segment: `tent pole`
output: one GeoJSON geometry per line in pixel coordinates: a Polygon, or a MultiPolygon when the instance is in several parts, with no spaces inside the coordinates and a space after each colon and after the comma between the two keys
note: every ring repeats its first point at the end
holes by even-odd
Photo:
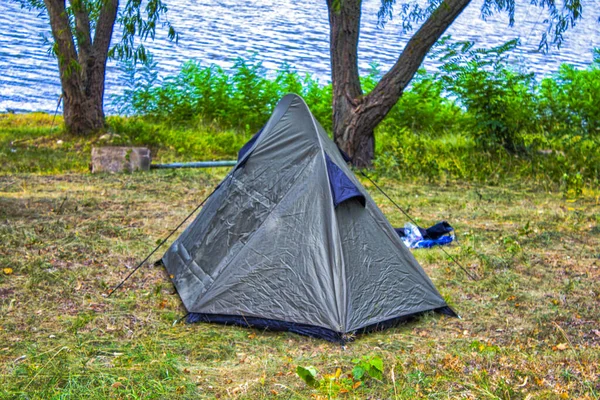
{"type": "Polygon", "coordinates": [[[185,162],[181,163],[179,162],[175,163],[161,164],[151,164],[150,167],[152,169],[166,169],[189,168],[203,168],[220,167],[224,167],[235,166],[237,163],[237,161],[202,161],[200,162],[185,162]]]}

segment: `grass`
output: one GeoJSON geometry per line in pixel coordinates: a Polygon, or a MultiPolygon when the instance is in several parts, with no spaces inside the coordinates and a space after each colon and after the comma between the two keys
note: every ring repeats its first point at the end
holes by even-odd
{"type": "Polygon", "coordinates": [[[151,148],[154,162],[161,163],[176,161],[184,161],[236,159],[238,149],[250,138],[252,134],[219,129],[200,123],[187,123],[184,127],[166,123],[150,122],[137,118],[108,117],[108,134],[103,132],[91,137],[83,138],[64,134],[61,116],[56,117],[43,113],[30,114],[0,114],[0,176],[21,173],[54,174],[68,172],[85,172],[89,170],[91,149],[94,146],[111,145],[139,145],[151,148]]]}
{"type": "MultiPolygon", "coordinates": [[[[225,174],[224,170],[155,171],[130,175],[90,175],[81,169],[65,174],[5,174],[0,181],[0,398],[55,399],[154,398],[328,398],[455,398],[599,398],[600,388],[600,195],[587,189],[575,200],[565,200],[562,195],[528,189],[517,184],[493,187],[462,184],[414,185],[379,177],[379,183],[423,225],[446,219],[457,228],[459,243],[446,249],[480,279],[473,282],[437,248],[413,252],[449,303],[461,314],[462,320],[429,315],[393,329],[360,337],[344,349],[338,345],[290,334],[205,324],[188,325],[177,322],[186,313],[163,268],[146,266],[109,299],[103,295],[129,272],[160,240],[203,199],[225,174]],[[295,374],[297,366],[314,366],[322,374],[349,373],[361,356],[377,356],[383,359],[384,372],[382,380],[368,379],[347,393],[312,389],[295,374]]],[[[365,185],[394,225],[402,225],[406,219],[366,181],[365,185]]]]}

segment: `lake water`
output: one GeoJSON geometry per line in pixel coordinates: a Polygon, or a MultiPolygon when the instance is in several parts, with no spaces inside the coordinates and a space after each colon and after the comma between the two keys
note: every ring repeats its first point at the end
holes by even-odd
{"type": "MultiPolygon", "coordinates": [[[[177,45],[167,40],[165,34],[157,33],[157,39],[146,46],[154,53],[161,76],[177,73],[183,62],[194,58],[205,65],[216,64],[229,69],[236,57],[248,57],[253,51],[268,69],[275,70],[285,61],[301,72],[309,72],[326,83],[329,79],[328,19],[325,0],[164,0],[170,7],[169,18],[181,36],[177,45]]],[[[51,36],[47,20],[33,12],[21,10],[18,5],[10,0],[0,0],[0,112],[8,110],[25,111],[41,110],[53,113],[61,92],[56,60],[48,54],[48,45],[43,38],[51,36]]],[[[546,74],[556,71],[561,63],[566,62],[584,67],[592,62],[592,49],[600,46],[600,3],[596,0],[582,0],[585,17],[568,34],[561,50],[552,49],[548,54],[540,54],[537,49],[543,30],[545,15],[541,9],[529,5],[529,0],[517,0],[517,20],[514,27],[509,27],[507,15],[496,15],[484,22],[480,17],[481,0],[475,0],[448,31],[457,40],[469,40],[477,42],[478,46],[495,46],[517,37],[521,37],[522,47],[509,59],[512,63],[540,74],[546,74]]],[[[384,29],[376,28],[379,0],[365,0],[359,49],[360,67],[365,72],[371,62],[378,62],[382,70],[391,66],[411,34],[401,32],[399,19],[389,22],[384,29]]],[[[106,95],[117,94],[122,91],[117,66],[111,61],[107,73],[106,95]]],[[[433,64],[428,60],[424,66],[432,68],[433,64]]]]}

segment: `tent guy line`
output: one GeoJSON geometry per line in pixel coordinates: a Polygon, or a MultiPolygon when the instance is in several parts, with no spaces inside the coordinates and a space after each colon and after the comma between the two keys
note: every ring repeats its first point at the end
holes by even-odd
{"type": "Polygon", "coordinates": [[[168,236],[161,241],[148,256],[135,267],[118,285],[108,292],[107,298],[109,297],[125,283],[138,269],[142,267],[145,262],[147,262],[150,257],[177,231],[189,218],[199,210],[219,187],[221,185],[217,185],[207,197],[174,229],[170,232],[168,236]]]}
{"type": "MultiPolygon", "coordinates": [[[[419,224],[403,209],[379,186],[367,175],[361,170],[359,170],[360,174],[362,175],[372,183],[386,198],[392,202],[394,206],[400,210],[407,218],[417,226],[419,226],[419,224]]],[[[464,267],[453,257],[442,247],[438,247],[446,254],[446,256],[465,272],[473,281],[479,280],[473,275],[464,267]]]]}

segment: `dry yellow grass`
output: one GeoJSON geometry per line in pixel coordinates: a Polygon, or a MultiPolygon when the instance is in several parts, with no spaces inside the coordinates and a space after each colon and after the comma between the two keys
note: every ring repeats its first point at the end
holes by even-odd
{"type": "MultiPolygon", "coordinates": [[[[205,324],[188,325],[176,322],[186,313],[162,268],[144,266],[123,288],[108,299],[102,294],[121,280],[138,261],[209,193],[224,172],[190,171],[160,171],[130,175],[90,175],[82,173],[43,176],[28,174],[0,176],[0,398],[248,398],[406,398],[507,398],[598,398],[600,394],[600,210],[598,192],[585,191],[578,199],[567,201],[557,194],[515,186],[491,187],[452,184],[420,186],[382,179],[380,183],[423,225],[446,219],[456,227],[459,241],[447,250],[480,279],[473,282],[436,248],[414,252],[446,299],[462,315],[462,320],[429,315],[408,324],[359,338],[344,349],[338,345],[290,334],[205,324]],[[295,373],[297,366],[315,366],[322,374],[334,374],[339,367],[345,377],[361,356],[380,356],[385,364],[383,380],[368,379],[347,393],[307,387],[295,373]]],[[[398,226],[406,221],[370,184],[365,184],[391,221],[398,226]]]]}

